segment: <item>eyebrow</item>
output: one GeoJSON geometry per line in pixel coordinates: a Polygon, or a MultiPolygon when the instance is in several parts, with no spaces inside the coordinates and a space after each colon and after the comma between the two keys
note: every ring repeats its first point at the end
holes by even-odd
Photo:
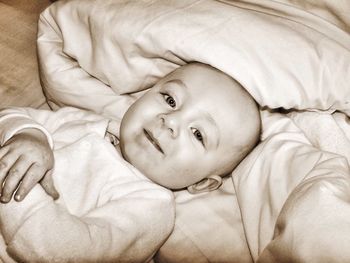
{"type": "Polygon", "coordinates": [[[188,87],[187,86],[182,80],[178,79],[173,79],[171,80],[170,80],[164,83],[165,84],[169,83],[173,83],[176,84],[184,90],[187,91],[188,87]]]}

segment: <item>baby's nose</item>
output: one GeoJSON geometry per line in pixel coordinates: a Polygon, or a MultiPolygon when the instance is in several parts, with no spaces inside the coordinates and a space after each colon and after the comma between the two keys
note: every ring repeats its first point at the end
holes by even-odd
{"type": "Polygon", "coordinates": [[[172,113],[174,114],[162,114],[160,117],[161,123],[162,121],[162,126],[168,130],[173,138],[175,138],[178,136],[179,132],[179,118],[176,114],[172,113]]]}

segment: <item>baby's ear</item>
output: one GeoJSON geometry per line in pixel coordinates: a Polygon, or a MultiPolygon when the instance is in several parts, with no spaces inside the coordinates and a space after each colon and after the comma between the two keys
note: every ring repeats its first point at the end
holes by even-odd
{"type": "Polygon", "coordinates": [[[222,177],[218,175],[212,175],[208,177],[186,188],[191,194],[195,194],[200,193],[212,191],[218,189],[222,184],[222,177]]]}

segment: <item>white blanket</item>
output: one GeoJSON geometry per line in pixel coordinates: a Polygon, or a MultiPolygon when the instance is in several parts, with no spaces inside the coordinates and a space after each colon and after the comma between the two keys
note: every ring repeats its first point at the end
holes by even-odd
{"type": "MultiPolygon", "coordinates": [[[[197,61],[210,64],[231,76],[241,83],[262,107],[276,108],[315,109],[333,111],[337,109],[349,113],[350,91],[347,84],[350,80],[350,37],[343,27],[337,26],[347,21],[324,20],[318,13],[313,14],[313,5],[309,4],[310,12],[303,10],[296,5],[267,0],[259,1],[216,1],[210,0],[168,1],[165,5],[162,0],[154,1],[101,0],[85,1],[58,1],[42,14],[39,22],[38,51],[42,83],[51,104],[66,104],[90,109],[117,119],[121,118],[127,107],[133,102],[134,98],[128,94],[145,89],[153,84],[167,73],[189,61],[197,61]]],[[[350,13],[350,3],[342,0],[340,19],[350,13]]]]}
{"type": "MultiPolygon", "coordinates": [[[[263,124],[266,128],[262,135],[262,142],[239,166],[233,173],[234,182],[248,244],[254,261],[265,262],[346,262],[350,259],[350,255],[347,248],[350,243],[350,229],[348,225],[348,219],[350,215],[350,171],[347,159],[337,154],[321,150],[312,145],[305,135],[313,128],[304,125],[301,130],[297,125],[306,117],[302,115],[293,115],[291,119],[284,115],[276,113],[272,114],[266,111],[263,115],[263,124]]],[[[311,137],[316,140],[316,135],[311,137]]]]}
{"type": "MultiPolygon", "coordinates": [[[[46,93],[52,106],[71,105],[90,109],[118,120],[138,95],[129,95],[147,88],[173,69],[190,61],[197,61],[209,64],[223,71],[239,81],[263,108],[279,108],[303,110],[316,110],[330,114],[338,110],[350,115],[350,90],[347,85],[350,81],[350,42],[349,29],[350,1],[328,1],[256,0],[226,1],[200,0],[180,1],[72,0],[57,2],[42,14],[39,23],[38,46],[42,81],[46,93]]],[[[263,129],[262,142],[252,153],[233,173],[235,188],[246,240],[252,260],[264,262],[337,262],[349,261],[349,237],[347,220],[349,216],[349,169],[344,145],[328,148],[332,143],[326,142],[321,134],[314,133],[315,128],[301,123],[310,124],[304,117],[288,117],[263,111],[263,129]]],[[[201,235],[201,242],[196,242],[198,250],[210,248],[208,236],[215,225],[208,225],[208,231],[201,235]]],[[[214,253],[224,253],[225,249],[206,253],[199,259],[191,259],[186,262],[200,262],[215,261],[214,253]]],[[[182,246],[175,243],[174,247],[165,247],[175,256],[182,246]]],[[[169,262],[185,262],[180,258],[170,258],[169,262]]],[[[342,135],[335,130],[334,136],[345,139],[342,135]]],[[[237,207],[232,205],[221,209],[232,209],[237,207]]],[[[210,209],[214,210],[220,205],[216,203],[210,209]]],[[[181,227],[190,232],[190,227],[181,227]]],[[[247,262],[247,256],[241,262],[247,262]]]]}

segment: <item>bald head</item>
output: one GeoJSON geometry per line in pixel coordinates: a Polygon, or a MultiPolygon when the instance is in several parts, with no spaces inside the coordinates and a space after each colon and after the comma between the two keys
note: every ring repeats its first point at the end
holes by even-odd
{"type": "Polygon", "coordinates": [[[260,136],[260,129],[261,123],[259,110],[255,101],[250,95],[236,80],[219,70],[206,64],[198,63],[191,63],[177,69],[170,74],[166,79],[175,77],[179,74],[186,81],[191,81],[192,85],[187,85],[187,88],[199,91],[197,94],[197,98],[203,106],[201,108],[206,108],[208,112],[213,112],[213,117],[218,120],[217,124],[222,132],[221,139],[226,143],[221,152],[222,160],[227,163],[221,166],[217,172],[222,175],[231,172],[238,163],[252,150],[259,140],[260,136]],[[201,97],[199,98],[199,92],[201,97]]]}

